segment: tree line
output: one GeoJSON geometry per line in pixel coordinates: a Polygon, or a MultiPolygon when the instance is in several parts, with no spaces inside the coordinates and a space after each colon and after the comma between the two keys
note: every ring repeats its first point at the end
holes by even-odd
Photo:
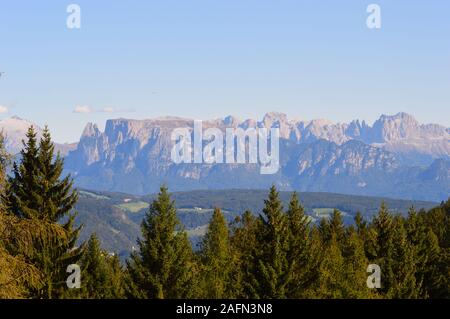
{"type": "Polygon", "coordinates": [[[428,211],[411,208],[407,216],[393,215],[383,203],[373,220],[364,220],[361,213],[356,214],[353,225],[345,225],[341,213],[337,210],[316,224],[309,218],[294,191],[288,206],[284,208],[275,187],[271,188],[261,213],[257,216],[248,210],[228,225],[219,207],[215,209],[207,230],[198,250],[193,250],[185,230],[177,218],[175,205],[166,187],[162,187],[157,197],[152,203],[141,225],[142,235],[137,241],[137,247],[123,265],[117,256],[102,249],[99,239],[93,234],[87,242],[77,245],[82,226],[75,227],[73,210],[78,197],[71,176],[62,177],[64,161],[56,152],[47,127],[39,141],[32,126],[28,131],[19,159],[11,165],[11,159],[4,147],[4,138],[0,135],[0,298],[93,298],[97,299],[124,298],[450,298],[450,200],[428,211]],[[70,289],[67,284],[67,265],[79,265],[81,272],[81,287],[70,289]],[[368,286],[368,265],[378,265],[380,272],[380,286],[375,288],[368,286]]]}

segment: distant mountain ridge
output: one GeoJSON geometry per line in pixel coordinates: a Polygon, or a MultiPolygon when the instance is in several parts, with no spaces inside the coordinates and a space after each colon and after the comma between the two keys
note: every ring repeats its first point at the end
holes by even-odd
{"type": "MultiPolygon", "coordinates": [[[[278,127],[282,138],[299,143],[307,143],[323,139],[340,145],[350,140],[358,140],[364,143],[383,148],[397,154],[419,154],[428,158],[427,164],[431,163],[433,159],[440,158],[450,159],[450,129],[437,124],[419,124],[414,117],[406,113],[399,113],[393,116],[383,115],[370,126],[364,121],[355,120],[349,123],[334,123],[328,120],[318,119],[309,121],[299,120],[289,120],[285,114],[277,112],[270,112],[265,115],[261,122],[251,119],[241,120],[233,116],[228,116],[223,119],[218,119],[203,121],[204,128],[215,127],[222,129],[229,127],[235,128],[239,127],[245,129],[251,127],[278,127]]],[[[104,134],[110,137],[117,128],[123,136],[134,136],[142,143],[149,139],[149,130],[156,128],[171,128],[192,126],[193,119],[189,119],[174,117],[163,117],[154,119],[141,120],[116,119],[107,121],[104,134]]],[[[95,124],[89,123],[82,134],[82,138],[90,136],[96,132],[100,134],[95,124]]]]}
{"type": "MultiPolygon", "coordinates": [[[[166,183],[172,191],[185,191],[199,189],[228,189],[232,188],[265,189],[274,184],[283,190],[315,191],[438,201],[446,199],[450,196],[450,129],[436,124],[420,124],[410,115],[402,112],[392,116],[382,115],[372,126],[357,120],[347,123],[334,123],[327,120],[290,120],[284,113],[272,112],[265,115],[261,121],[251,119],[241,120],[233,116],[203,121],[203,129],[214,127],[223,130],[227,128],[276,127],[280,128],[280,171],[273,175],[261,175],[257,165],[227,164],[175,164],[171,161],[170,154],[173,144],[169,136],[175,128],[193,127],[193,119],[166,117],[144,120],[115,119],[106,121],[105,131],[101,132],[95,124],[89,123],[82,133],[79,143],[69,144],[55,144],[56,148],[65,158],[66,173],[73,173],[76,185],[87,189],[144,194],[155,192],[161,184],[166,183]]],[[[16,117],[0,121],[0,128],[7,136],[6,142],[7,150],[14,154],[19,152],[28,127],[33,124],[40,138],[43,129],[32,122],[16,117]]]]}
{"type": "MultiPolygon", "coordinates": [[[[37,134],[38,139],[42,136],[42,128],[35,123],[28,120],[23,119],[17,116],[13,116],[11,117],[0,121],[0,132],[2,132],[6,138],[5,143],[6,150],[10,153],[14,155],[18,154],[23,147],[22,140],[24,140],[27,132],[30,126],[33,126],[37,134]]],[[[76,149],[76,143],[70,143],[61,144],[55,143],[55,150],[60,152],[62,156],[67,155],[69,151],[76,149]]]]}
{"type": "Polygon", "coordinates": [[[203,121],[203,129],[214,127],[223,130],[227,128],[276,127],[280,129],[280,152],[281,170],[275,175],[260,175],[257,165],[221,164],[174,164],[169,157],[173,144],[170,138],[171,133],[175,128],[186,127],[193,129],[193,119],[166,117],[144,120],[115,119],[106,121],[105,131],[101,132],[95,124],[89,123],[84,130],[76,150],[69,152],[66,161],[67,170],[75,176],[77,185],[89,189],[126,192],[140,194],[155,192],[162,183],[166,183],[174,191],[202,189],[253,188],[268,188],[272,183],[285,190],[319,191],[440,201],[449,197],[450,191],[449,171],[450,167],[450,129],[436,124],[420,124],[410,115],[402,112],[392,116],[383,115],[371,126],[357,120],[349,123],[335,123],[325,120],[299,121],[289,120],[284,113],[272,112],[265,115],[261,121],[251,119],[243,120],[230,116],[224,118],[203,121]]]}

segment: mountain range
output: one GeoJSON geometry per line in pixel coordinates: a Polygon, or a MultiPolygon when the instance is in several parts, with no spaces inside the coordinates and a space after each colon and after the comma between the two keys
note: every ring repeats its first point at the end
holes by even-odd
{"type": "MultiPolygon", "coordinates": [[[[56,145],[66,157],[66,172],[73,175],[77,186],[93,190],[126,192],[139,195],[153,193],[164,183],[173,191],[184,191],[198,189],[267,189],[272,183],[282,190],[293,190],[391,197],[409,199],[438,201],[448,199],[450,192],[450,128],[435,124],[421,124],[411,115],[402,112],[392,116],[383,115],[371,125],[363,121],[355,120],[349,123],[334,123],[327,120],[292,120],[282,113],[272,112],[265,115],[261,121],[251,119],[241,120],[233,116],[203,121],[203,130],[214,127],[223,131],[227,128],[280,128],[280,170],[275,175],[261,175],[257,164],[176,164],[171,161],[171,133],[176,128],[186,127],[193,130],[193,119],[173,117],[165,117],[143,120],[117,119],[107,120],[104,133],[93,123],[87,124],[77,144],[56,145]]],[[[16,118],[0,121],[0,128],[8,134],[7,146],[12,152],[17,151],[18,141],[29,122],[16,118]]]]}

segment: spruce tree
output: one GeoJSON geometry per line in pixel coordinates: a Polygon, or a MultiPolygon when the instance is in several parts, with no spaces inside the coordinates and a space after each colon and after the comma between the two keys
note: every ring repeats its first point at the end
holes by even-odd
{"type": "MultiPolygon", "coordinates": [[[[416,212],[414,208],[411,208],[408,213],[408,216],[406,220],[406,233],[408,242],[412,247],[415,251],[416,255],[416,267],[417,267],[415,275],[416,277],[416,282],[424,284],[423,283],[428,272],[429,272],[430,260],[436,257],[432,256],[433,250],[429,245],[430,245],[428,228],[422,217],[416,212]]],[[[420,296],[425,298],[428,294],[426,288],[420,292],[420,296]]]]}
{"type": "Polygon", "coordinates": [[[336,241],[341,245],[343,244],[345,233],[345,227],[343,221],[342,213],[337,209],[334,209],[330,219],[328,223],[329,225],[329,230],[332,236],[335,236],[336,241]]]}
{"type": "Polygon", "coordinates": [[[33,218],[40,218],[40,213],[39,208],[42,204],[42,200],[40,190],[38,151],[38,147],[36,133],[32,125],[28,130],[26,136],[27,140],[26,144],[23,140],[23,148],[20,153],[20,163],[14,162],[13,167],[13,176],[10,180],[10,190],[8,202],[10,206],[9,208],[17,217],[30,219],[33,218]]]}
{"type": "Polygon", "coordinates": [[[107,260],[109,267],[109,275],[108,275],[110,283],[111,288],[109,294],[110,298],[118,299],[119,298],[125,298],[125,272],[123,268],[120,260],[117,254],[114,254],[112,257],[108,256],[107,260]]]}
{"type": "Polygon", "coordinates": [[[367,286],[367,274],[366,270],[369,264],[368,259],[366,258],[363,239],[359,236],[357,230],[351,226],[347,229],[343,245],[342,254],[345,261],[345,272],[344,277],[345,285],[343,285],[343,296],[346,298],[373,298],[377,296],[376,290],[370,289],[367,286]]]}
{"type": "Polygon", "coordinates": [[[381,269],[381,289],[378,290],[385,298],[417,298],[420,294],[420,282],[417,282],[415,277],[416,267],[416,253],[414,247],[408,242],[407,233],[404,226],[404,222],[402,218],[393,218],[384,203],[382,203],[378,215],[375,217],[371,226],[373,230],[372,240],[373,254],[369,256],[370,262],[379,265],[381,269]]]}
{"type": "Polygon", "coordinates": [[[279,194],[273,185],[270,190],[268,198],[265,202],[265,206],[263,210],[263,215],[260,215],[260,219],[259,228],[257,232],[257,240],[256,249],[254,253],[255,270],[252,275],[252,279],[251,284],[256,298],[286,298],[287,288],[292,279],[292,270],[289,264],[287,255],[288,245],[288,225],[286,216],[283,211],[282,204],[279,198],[279,194]]]}
{"type": "Polygon", "coordinates": [[[322,240],[322,235],[320,231],[318,226],[312,225],[310,232],[309,240],[310,244],[310,251],[308,263],[309,263],[309,277],[311,281],[306,285],[304,290],[301,290],[301,298],[312,298],[314,299],[319,298],[318,288],[320,284],[319,282],[321,274],[321,266],[323,261],[326,256],[326,253],[324,249],[324,243],[322,240]]]}
{"type": "Polygon", "coordinates": [[[76,214],[72,212],[78,199],[78,195],[77,191],[73,190],[73,181],[70,175],[62,177],[64,162],[59,153],[55,155],[54,146],[47,125],[43,131],[42,137],[39,144],[38,156],[40,176],[42,204],[40,208],[41,214],[39,218],[55,223],[61,223],[67,234],[67,239],[60,244],[48,246],[48,261],[54,265],[50,264],[51,276],[58,283],[63,283],[55,287],[55,291],[51,297],[62,296],[67,289],[64,280],[67,276],[66,270],[67,266],[78,262],[82,256],[83,252],[83,246],[79,249],[76,245],[82,226],[74,227],[76,214]]]}
{"type": "Polygon", "coordinates": [[[33,263],[36,253],[35,247],[37,243],[45,243],[52,242],[54,238],[65,238],[66,234],[60,226],[46,222],[39,221],[35,219],[26,219],[17,217],[9,210],[11,206],[9,201],[10,197],[9,191],[10,187],[6,177],[6,170],[11,158],[4,148],[4,137],[0,132],[0,244],[0,299],[7,298],[25,298],[36,297],[35,292],[39,290],[44,284],[45,277],[41,269],[38,269],[33,263]]]}
{"type": "Polygon", "coordinates": [[[212,218],[202,242],[200,255],[203,267],[202,271],[203,275],[203,283],[202,288],[205,298],[221,299],[234,297],[232,280],[233,261],[227,224],[225,219],[219,208],[215,208],[212,218]]]}
{"type": "Polygon", "coordinates": [[[303,207],[299,202],[297,194],[294,192],[291,197],[287,213],[288,223],[288,260],[289,266],[292,272],[292,279],[288,285],[286,294],[288,298],[299,298],[303,297],[306,290],[311,286],[314,279],[313,274],[313,270],[316,266],[313,262],[310,237],[310,221],[306,215],[303,207]]]}
{"type": "Polygon", "coordinates": [[[259,228],[260,220],[256,218],[248,209],[242,216],[237,216],[232,225],[232,234],[230,240],[232,250],[233,262],[236,266],[233,272],[233,284],[235,293],[234,293],[237,298],[253,298],[257,295],[252,284],[253,274],[256,270],[257,233],[259,228]]]}
{"type": "Polygon", "coordinates": [[[160,190],[157,199],[153,201],[141,227],[142,231],[142,239],[138,240],[139,251],[132,254],[130,259],[127,263],[128,279],[127,286],[128,296],[136,298],[156,298],[161,299],[166,298],[170,299],[187,298],[192,294],[193,274],[193,253],[186,233],[181,227],[176,215],[176,209],[174,203],[170,198],[167,188],[163,186],[160,190]]]}
{"type": "Polygon", "coordinates": [[[66,296],[71,298],[94,299],[116,299],[124,297],[122,269],[116,256],[110,256],[109,253],[101,249],[100,243],[96,235],[93,233],[87,243],[85,252],[80,260],[81,272],[81,289],[72,289],[66,296]]]}
{"type": "Polygon", "coordinates": [[[320,241],[326,243],[324,242],[329,242],[332,238],[330,226],[329,222],[326,218],[322,217],[319,222],[317,229],[318,233],[320,237],[320,241]]]}
{"type": "Polygon", "coordinates": [[[416,299],[420,297],[422,292],[422,283],[421,279],[417,280],[416,275],[417,272],[418,256],[416,249],[408,240],[403,218],[397,217],[394,221],[395,225],[394,236],[394,253],[392,257],[393,281],[389,283],[389,289],[387,293],[387,297],[399,299],[412,298],[416,299]]]}
{"type": "Polygon", "coordinates": [[[44,223],[55,224],[63,222],[62,228],[66,231],[64,238],[56,237],[49,241],[35,244],[35,251],[34,262],[36,266],[44,275],[44,286],[36,292],[36,297],[43,298],[56,298],[61,296],[67,288],[65,282],[67,275],[66,270],[67,266],[78,261],[83,251],[75,247],[79,232],[82,227],[74,228],[74,221],[75,215],[70,215],[77,200],[77,192],[72,189],[72,181],[70,176],[61,179],[63,168],[63,161],[58,154],[55,158],[53,143],[48,128],[44,129],[43,135],[38,146],[35,129],[31,126],[27,133],[27,140],[21,153],[20,163],[14,163],[13,174],[10,183],[8,205],[13,214],[19,218],[33,220],[39,220],[44,223]]]}
{"type": "Polygon", "coordinates": [[[381,287],[378,291],[384,295],[387,294],[394,280],[393,257],[394,259],[394,238],[395,226],[392,218],[384,202],[383,202],[377,215],[374,219],[371,226],[373,232],[371,232],[371,239],[369,261],[380,266],[381,272],[381,287]]]}
{"type": "Polygon", "coordinates": [[[358,236],[363,237],[367,227],[367,223],[364,219],[360,211],[358,211],[355,216],[354,221],[358,235],[358,236]]]}
{"type": "Polygon", "coordinates": [[[345,259],[343,255],[343,251],[344,227],[341,214],[338,210],[334,210],[332,215],[328,220],[323,218],[319,226],[320,242],[317,248],[322,252],[318,268],[319,271],[318,276],[314,284],[314,297],[319,298],[343,298],[347,297],[346,293],[348,284],[346,280],[346,272],[347,274],[345,259]]]}
{"type": "Polygon", "coordinates": [[[357,235],[360,240],[362,241],[364,250],[366,256],[375,256],[374,246],[374,242],[373,238],[374,234],[374,230],[369,227],[369,223],[365,220],[361,213],[358,211],[354,219],[356,230],[357,235]]]}
{"type": "Polygon", "coordinates": [[[333,299],[340,298],[344,298],[345,272],[345,263],[340,246],[336,239],[336,236],[332,235],[328,241],[322,242],[320,247],[321,255],[320,262],[318,266],[318,276],[317,276],[313,286],[313,297],[316,298],[333,299]]]}
{"type": "MultiPolygon", "coordinates": [[[[61,178],[64,167],[64,162],[59,153],[55,155],[54,146],[47,125],[43,131],[42,137],[39,144],[38,156],[40,189],[39,187],[42,203],[40,210],[39,219],[46,219],[52,222],[58,222],[63,218],[69,215],[74,206],[78,199],[78,193],[72,190],[73,182],[70,175],[61,178]]],[[[70,215],[73,219],[74,216],[70,215]]]]}
{"type": "Polygon", "coordinates": [[[445,248],[439,246],[439,242],[438,238],[430,228],[427,233],[424,245],[426,248],[428,257],[424,266],[425,270],[423,274],[423,280],[422,284],[428,298],[450,298],[450,255],[448,249],[446,253],[445,248]]]}

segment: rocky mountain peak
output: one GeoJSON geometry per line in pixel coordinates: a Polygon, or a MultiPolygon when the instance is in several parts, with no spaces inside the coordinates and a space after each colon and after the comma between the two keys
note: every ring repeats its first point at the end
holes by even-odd
{"type": "Polygon", "coordinates": [[[373,128],[380,142],[387,142],[395,140],[399,140],[411,137],[415,137],[418,133],[419,123],[413,116],[403,112],[392,116],[382,115],[379,120],[374,123],[373,128]]]}
{"type": "Polygon", "coordinates": [[[279,112],[269,112],[264,115],[263,120],[262,122],[266,125],[271,125],[275,123],[287,123],[287,115],[283,113],[279,112]]]}
{"type": "Polygon", "coordinates": [[[418,123],[414,116],[405,112],[400,112],[394,115],[388,115],[384,114],[380,116],[380,120],[385,122],[392,121],[399,121],[414,124],[418,124],[418,123]]]}
{"type": "Polygon", "coordinates": [[[238,126],[241,122],[241,120],[235,116],[229,115],[230,116],[226,116],[223,120],[223,124],[227,126],[233,127],[238,126]]]}
{"type": "Polygon", "coordinates": [[[94,137],[99,135],[100,134],[100,130],[99,130],[97,125],[89,122],[85,127],[82,133],[82,138],[85,137],[94,137]]]}

